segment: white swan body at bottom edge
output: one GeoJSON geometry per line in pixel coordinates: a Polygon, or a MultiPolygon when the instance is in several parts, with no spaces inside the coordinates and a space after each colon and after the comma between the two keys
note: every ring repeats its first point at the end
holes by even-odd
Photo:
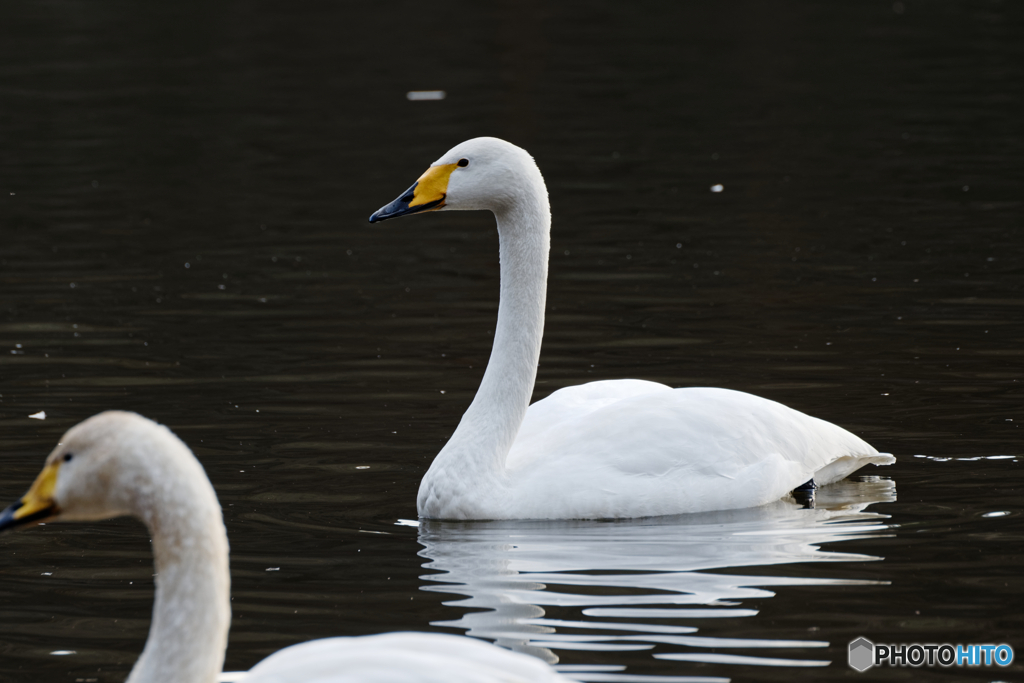
{"type": "Polygon", "coordinates": [[[299,680],[320,683],[404,683],[412,680],[423,683],[572,683],[540,660],[520,653],[512,652],[473,638],[443,634],[410,632],[394,632],[372,636],[328,638],[302,643],[283,649],[257,664],[249,673],[231,679],[242,683],[292,683],[299,680]]]}
{"type": "Polygon", "coordinates": [[[424,477],[420,499],[433,502],[420,516],[443,519],[567,519],[640,517],[758,506],[778,499],[813,477],[820,486],[843,478],[866,464],[889,465],[895,458],[879,452],[858,437],[840,427],[755,395],[720,388],[670,388],[661,384],[639,380],[609,380],[564,388],[530,406],[509,454],[497,490],[482,491],[451,465],[424,477]]]}

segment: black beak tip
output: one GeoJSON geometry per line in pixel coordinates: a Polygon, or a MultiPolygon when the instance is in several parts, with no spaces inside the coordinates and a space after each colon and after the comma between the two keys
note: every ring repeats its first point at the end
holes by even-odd
{"type": "Polygon", "coordinates": [[[14,518],[14,514],[21,505],[17,503],[8,507],[1,512],[0,513],[0,531],[3,531],[18,525],[17,522],[14,518]]]}
{"type": "Polygon", "coordinates": [[[19,501],[9,506],[0,513],[0,533],[16,527],[26,526],[53,517],[59,513],[57,506],[52,504],[47,507],[19,518],[15,517],[16,513],[23,507],[23,501],[19,501]]]}

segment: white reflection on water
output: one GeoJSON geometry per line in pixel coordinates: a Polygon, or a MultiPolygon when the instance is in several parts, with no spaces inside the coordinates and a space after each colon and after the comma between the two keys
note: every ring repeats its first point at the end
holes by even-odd
{"type": "MultiPolygon", "coordinates": [[[[433,624],[463,629],[469,634],[556,663],[559,650],[584,650],[608,653],[657,649],[656,659],[767,666],[826,666],[830,662],[817,658],[775,658],[746,654],[749,649],[828,647],[826,640],[775,640],[766,629],[766,638],[702,637],[688,619],[753,617],[758,611],[744,608],[741,601],[775,596],[767,587],[886,583],[844,579],[713,573],[717,569],[820,562],[864,562],[883,558],[821,549],[819,545],[884,533],[888,516],[865,510],[871,503],[895,501],[894,482],[869,476],[861,481],[846,481],[818,490],[816,509],[801,509],[795,502],[783,500],[760,508],[624,521],[490,522],[476,523],[422,522],[419,529],[420,555],[427,558],[424,590],[466,596],[445,604],[463,609],[462,618],[433,624]],[[546,607],[555,607],[579,615],[579,619],[546,619],[546,607]],[[742,648],[743,654],[722,654],[721,649],[742,648]]],[[[721,680],[686,676],[648,676],[624,674],[625,666],[564,666],[564,672],[586,681],[694,681],[721,680]]]]}

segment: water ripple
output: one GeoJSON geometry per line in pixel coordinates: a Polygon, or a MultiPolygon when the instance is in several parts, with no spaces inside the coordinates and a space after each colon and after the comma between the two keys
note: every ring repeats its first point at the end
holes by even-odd
{"type": "Polygon", "coordinates": [[[822,667],[831,662],[804,654],[831,645],[823,639],[781,639],[758,614],[775,593],[767,587],[879,585],[887,581],[807,576],[807,563],[869,562],[884,559],[876,556],[822,549],[821,545],[887,534],[886,515],[865,510],[871,503],[895,501],[894,482],[868,476],[862,481],[846,481],[820,490],[815,509],[803,509],[790,499],[753,509],[639,520],[463,523],[423,522],[419,526],[420,555],[426,559],[423,591],[455,594],[462,597],[444,604],[464,611],[460,618],[433,622],[557,663],[578,651],[604,653],[600,666],[572,665],[563,669],[581,680],[625,682],[689,681],[711,679],[647,675],[607,668],[615,653],[649,651],[654,660],[756,666],[822,667]],[[696,634],[728,619],[748,622],[744,638],[696,634]],[[803,571],[784,576],[767,568],[801,563],[803,571]],[[785,650],[787,656],[765,657],[755,653],[766,649],[785,650]],[[761,568],[761,572],[731,573],[740,568],[761,568]],[[758,608],[745,605],[756,599],[758,608]]]}

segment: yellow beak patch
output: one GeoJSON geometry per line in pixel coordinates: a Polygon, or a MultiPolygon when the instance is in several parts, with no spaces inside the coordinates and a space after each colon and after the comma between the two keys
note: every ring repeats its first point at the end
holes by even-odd
{"type": "Polygon", "coordinates": [[[442,202],[437,206],[431,209],[435,210],[441,208],[447,192],[447,188],[451,174],[457,168],[457,164],[445,164],[430,167],[417,181],[414,191],[414,199],[407,205],[412,208],[433,202],[442,202]]]}
{"type": "Polygon", "coordinates": [[[60,463],[56,462],[48,465],[43,469],[21,501],[21,505],[13,514],[13,519],[18,520],[22,519],[54,507],[53,495],[55,490],[60,463]]]}

